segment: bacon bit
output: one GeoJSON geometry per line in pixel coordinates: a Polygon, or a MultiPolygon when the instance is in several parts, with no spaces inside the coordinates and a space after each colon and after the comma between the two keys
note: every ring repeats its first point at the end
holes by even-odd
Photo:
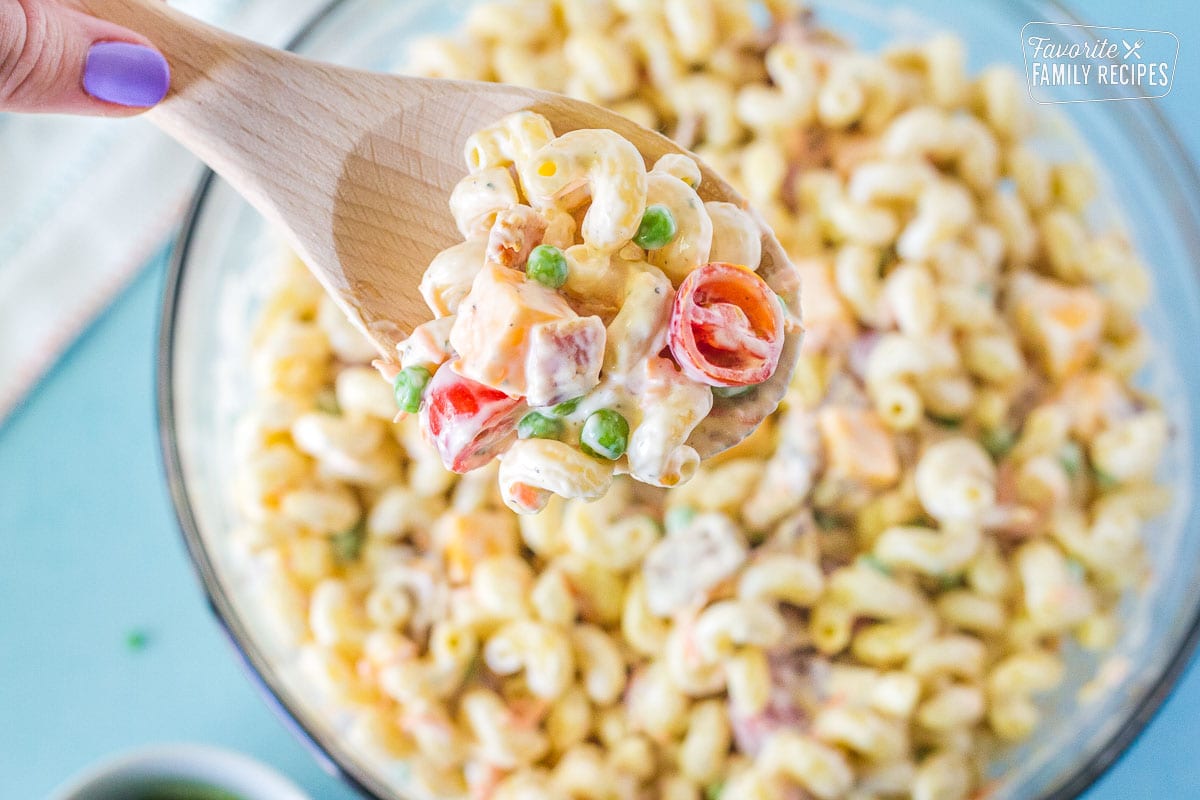
{"type": "Polygon", "coordinates": [[[498,212],[490,230],[486,253],[486,260],[510,268],[520,268],[527,262],[530,252],[543,241],[548,225],[547,221],[531,207],[524,205],[518,205],[498,212]]]}
{"type": "Polygon", "coordinates": [[[1007,459],[1000,463],[997,470],[996,493],[996,508],[989,512],[982,521],[983,526],[989,531],[1014,538],[1023,538],[1035,535],[1041,530],[1048,517],[1049,510],[1039,510],[1018,503],[1016,487],[1016,467],[1007,459]]]}
{"type": "Polygon", "coordinates": [[[470,783],[470,800],[490,800],[495,794],[496,790],[505,774],[504,772],[494,765],[477,762],[476,766],[478,774],[473,774],[470,783]]]}
{"type": "Polygon", "coordinates": [[[371,366],[375,368],[386,381],[390,384],[394,383],[397,376],[401,369],[400,364],[387,359],[376,359],[371,362],[371,366]]]}
{"type": "Polygon", "coordinates": [[[808,129],[791,132],[783,145],[787,153],[788,167],[781,191],[781,200],[787,209],[794,213],[799,209],[799,199],[796,192],[798,180],[803,173],[809,170],[827,168],[832,162],[829,140],[825,132],[817,129],[808,129]]]}
{"type": "Polygon", "coordinates": [[[515,728],[522,730],[530,730],[538,726],[549,710],[550,704],[542,698],[528,697],[516,697],[508,701],[509,709],[509,719],[515,728]]]}
{"type": "Polygon", "coordinates": [[[833,168],[843,176],[847,176],[862,164],[877,157],[879,150],[878,138],[861,134],[840,134],[834,150],[832,164],[833,168]]]}
{"type": "Polygon", "coordinates": [[[817,701],[820,694],[820,674],[815,670],[820,661],[814,661],[808,653],[794,652],[769,655],[772,685],[767,705],[760,713],[752,715],[739,715],[731,709],[730,716],[734,738],[738,751],[749,756],[757,755],[767,740],[777,731],[787,729],[802,732],[807,729],[811,721],[808,711],[817,701]]]}
{"type": "Polygon", "coordinates": [[[606,328],[597,315],[537,323],[530,330],[525,369],[527,398],[529,405],[537,407],[555,404],[587,393],[598,384],[605,350],[606,328]]]}
{"type": "Polygon", "coordinates": [[[990,780],[977,789],[971,796],[970,800],[987,800],[987,798],[993,797],[1002,784],[997,780],[990,780]]]}
{"type": "Polygon", "coordinates": [[[999,535],[1020,539],[1026,538],[1036,535],[1043,527],[1047,518],[1047,512],[1016,504],[1006,504],[998,506],[985,516],[982,522],[984,528],[999,535]]]}

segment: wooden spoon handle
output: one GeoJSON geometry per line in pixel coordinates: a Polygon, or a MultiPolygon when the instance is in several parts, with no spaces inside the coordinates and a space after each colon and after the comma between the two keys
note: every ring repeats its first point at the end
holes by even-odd
{"type": "Polygon", "coordinates": [[[333,167],[326,155],[346,148],[362,132],[338,128],[347,69],[313,62],[217,29],[173,9],[158,0],[77,0],[84,11],[143,34],[164,54],[171,68],[171,88],[165,100],[147,115],[155,124],[206,162],[269,218],[282,219],[275,206],[280,194],[332,192],[333,167]]]}
{"type": "Polygon", "coordinates": [[[273,67],[290,56],[210,26],[173,9],[159,0],[77,0],[83,11],[145,35],[164,55],[171,68],[171,87],[165,100],[147,114],[147,118],[202,159],[264,211],[258,178],[264,173],[263,159],[274,160],[272,141],[257,134],[274,121],[264,118],[263,98],[268,96],[277,79],[272,76],[273,67]]]}
{"type": "Polygon", "coordinates": [[[160,0],[77,0],[76,4],[86,13],[130,29],[147,37],[166,56],[171,68],[171,87],[168,100],[188,100],[197,83],[202,84],[226,65],[240,61],[241,52],[249,48],[269,49],[203,23],[170,7],[160,0]]]}

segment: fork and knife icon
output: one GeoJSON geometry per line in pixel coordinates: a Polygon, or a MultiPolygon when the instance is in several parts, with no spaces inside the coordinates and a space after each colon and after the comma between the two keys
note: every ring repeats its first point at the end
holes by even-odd
{"type": "Polygon", "coordinates": [[[1136,40],[1132,45],[1122,38],[1121,43],[1125,48],[1125,52],[1123,56],[1123,60],[1128,60],[1131,56],[1141,60],[1143,56],[1137,51],[1143,46],[1144,41],[1141,39],[1136,40]]]}

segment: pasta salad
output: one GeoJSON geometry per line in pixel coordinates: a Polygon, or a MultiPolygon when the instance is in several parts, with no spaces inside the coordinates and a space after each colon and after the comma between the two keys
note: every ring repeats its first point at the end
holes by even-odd
{"type": "Polygon", "coordinates": [[[255,604],[270,611],[278,636],[293,647],[312,701],[345,722],[347,743],[405,796],[499,800],[903,798],[953,800],[987,796],[988,754],[1042,725],[1041,698],[1065,679],[1064,644],[1102,651],[1117,639],[1119,598],[1144,578],[1141,527],[1169,502],[1153,475],[1171,429],[1158,404],[1132,387],[1147,346],[1137,315],[1150,292],[1145,269],[1123,234],[1087,222],[1097,182],[1081,161],[1048,161],[1032,144],[1038,117],[1025,105],[1020,78],[1002,66],[968,75],[961,42],[946,35],[868,55],[841,42],[783,1],[770,3],[772,23],[759,25],[748,0],[520,0],[475,5],[462,32],[413,46],[414,70],[443,77],[503,80],[570,92],[672,134],[733,182],[768,220],[802,274],[805,342],[782,408],[740,445],[698,466],[690,482],[668,490],[618,476],[601,499],[549,497],[539,514],[514,515],[498,489],[499,462],[458,476],[422,434],[417,414],[394,422],[394,396],[369,363],[375,354],[299,264],[289,264],[263,310],[253,351],[257,401],[241,427],[236,486],[245,522],[230,535],[256,578],[255,604]]]}
{"type": "Polygon", "coordinates": [[[609,130],[576,130],[556,137],[546,118],[532,112],[518,112],[471,136],[465,147],[470,174],[455,187],[449,203],[464,242],[439,254],[426,270],[419,288],[434,317],[397,346],[399,362],[378,365],[393,384],[400,411],[416,414],[447,469],[465,473],[500,457],[499,480],[505,504],[520,514],[543,509],[552,495],[593,500],[605,494],[616,471],[656,486],[675,486],[691,479],[701,458],[687,440],[713,408],[713,391],[739,392],[770,379],[779,365],[790,314],[784,302],[756,272],[761,256],[761,229],[748,213],[732,203],[704,202],[698,193],[702,174],[693,159],[666,154],[647,172],[643,157],[629,141],[609,130]]]}

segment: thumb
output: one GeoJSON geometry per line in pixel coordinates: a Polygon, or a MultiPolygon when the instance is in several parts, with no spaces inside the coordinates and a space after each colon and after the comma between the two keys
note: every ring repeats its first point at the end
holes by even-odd
{"type": "Polygon", "coordinates": [[[50,0],[0,0],[0,111],[46,112],[106,116],[133,115],[160,102],[169,88],[169,70],[166,60],[145,38],[129,30],[95,18],[50,0]]]}

